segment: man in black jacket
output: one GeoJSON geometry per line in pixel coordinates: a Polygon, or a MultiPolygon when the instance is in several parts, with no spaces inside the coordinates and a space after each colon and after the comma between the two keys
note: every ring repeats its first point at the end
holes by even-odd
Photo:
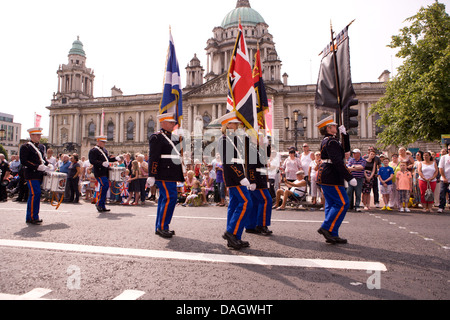
{"type": "Polygon", "coordinates": [[[19,152],[20,154],[20,161],[24,169],[24,177],[27,182],[29,191],[27,206],[26,222],[33,224],[41,224],[43,219],[39,219],[39,215],[41,191],[41,185],[45,171],[49,170],[50,168],[45,157],[45,146],[39,143],[42,133],[42,128],[32,128],[27,131],[29,132],[31,141],[22,145],[19,152]]]}
{"type": "Polygon", "coordinates": [[[110,209],[106,209],[105,205],[107,192],[109,188],[109,181],[108,177],[109,171],[109,166],[110,162],[114,162],[118,160],[114,157],[110,157],[107,150],[105,148],[107,137],[105,136],[97,136],[97,145],[91,149],[88,156],[89,162],[93,165],[93,169],[94,175],[97,180],[99,184],[99,193],[98,200],[96,204],[97,211],[101,213],[110,211],[110,209]]]}
{"type": "Polygon", "coordinates": [[[177,201],[177,182],[184,182],[182,163],[182,157],[179,146],[182,142],[181,138],[172,134],[172,132],[177,123],[172,113],[164,113],[157,117],[160,122],[161,130],[150,137],[149,142],[149,164],[147,184],[151,187],[156,183],[160,192],[158,204],[155,230],[155,234],[165,238],[171,238],[175,233],[169,229],[173,214],[177,201]]]}
{"type": "Polygon", "coordinates": [[[326,201],[325,210],[325,219],[321,227],[318,232],[323,235],[328,243],[336,244],[337,243],[347,243],[347,240],[339,237],[339,228],[344,218],[349,207],[349,200],[345,190],[344,181],[348,181],[352,186],[356,185],[356,181],[348,170],[344,163],[345,152],[350,151],[350,142],[344,126],[339,127],[339,132],[344,136],[344,148],[337,136],[338,128],[333,116],[330,116],[320,122],[316,125],[324,137],[321,144],[321,154],[322,164],[319,169],[317,182],[321,187],[326,201]]]}

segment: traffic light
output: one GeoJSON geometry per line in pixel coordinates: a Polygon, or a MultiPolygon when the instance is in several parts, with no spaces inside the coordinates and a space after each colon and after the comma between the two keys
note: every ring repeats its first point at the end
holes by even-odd
{"type": "Polygon", "coordinates": [[[343,119],[344,125],[347,130],[351,130],[353,128],[357,128],[359,124],[358,120],[357,116],[358,118],[359,111],[355,109],[351,109],[351,106],[357,105],[359,103],[357,99],[354,99],[350,102],[348,107],[344,109],[343,114],[343,119]]]}

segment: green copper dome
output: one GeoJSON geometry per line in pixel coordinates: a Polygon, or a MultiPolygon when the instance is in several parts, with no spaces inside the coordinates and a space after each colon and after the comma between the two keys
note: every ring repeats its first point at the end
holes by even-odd
{"type": "Polygon", "coordinates": [[[72,45],[72,47],[69,52],[69,55],[80,55],[84,57],[86,57],[85,51],[84,51],[82,42],[79,39],[79,37],[76,38],[78,39],[74,41],[72,45]]]}
{"type": "Polygon", "coordinates": [[[248,25],[255,26],[260,23],[265,23],[264,19],[257,11],[251,8],[248,0],[238,0],[237,3],[236,8],[230,12],[226,15],[222,22],[221,27],[225,29],[234,26],[238,26],[239,20],[239,16],[241,19],[241,25],[248,25]]]}

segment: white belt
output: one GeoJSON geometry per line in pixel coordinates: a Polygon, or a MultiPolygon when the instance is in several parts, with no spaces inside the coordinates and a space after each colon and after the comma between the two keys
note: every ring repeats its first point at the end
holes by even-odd
{"type": "Polygon", "coordinates": [[[332,164],[333,163],[330,159],[326,159],[321,161],[324,163],[332,164]]]}
{"type": "Polygon", "coordinates": [[[268,172],[267,168],[257,168],[256,171],[266,175],[268,174],[268,172]]]}
{"type": "Polygon", "coordinates": [[[170,159],[179,160],[180,158],[180,156],[178,155],[161,155],[161,159],[170,159]]]}
{"type": "Polygon", "coordinates": [[[232,157],[231,162],[238,164],[245,164],[245,161],[243,159],[233,158],[232,157]]]}

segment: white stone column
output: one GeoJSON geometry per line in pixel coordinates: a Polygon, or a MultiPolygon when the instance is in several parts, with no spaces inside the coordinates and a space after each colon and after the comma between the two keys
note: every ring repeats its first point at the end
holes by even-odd
{"type": "Polygon", "coordinates": [[[143,142],[145,141],[145,127],[146,129],[145,120],[145,114],[142,110],[140,118],[141,122],[140,129],[140,141],[143,142]]]}
{"type": "MultiPolygon", "coordinates": [[[[374,138],[374,130],[373,116],[371,115],[369,115],[367,121],[368,137],[369,138],[374,138]]],[[[371,103],[367,103],[367,113],[369,114],[370,112],[371,107],[372,107],[371,103]]]]}
{"type": "Polygon", "coordinates": [[[117,143],[119,142],[120,124],[120,117],[119,113],[116,113],[115,122],[115,133],[114,142],[117,143]]]}
{"type": "Polygon", "coordinates": [[[319,133],[317,129],[316,130],[317,118],[317,108],[313,108],[313,119],[312,124],[314,129],[313,132],[313,138],[317,138],[319,137],[319,133]]]}
{"type": "Polygon", "coordinates": [[[69,120],[68,141],[70,142],[74,142],[74,138],[73,134],[74,128],[74,114],[71,114],[69,117],[68,122],[69,120]]]}
{"type": "Polygon", "coordinates": [[[86,124],[86,115],[82,115],[82,119],[81,130],[80,140],[83,141],[83,140],[86,135],[85,136],[86,124]]]}
{"type": "Polygon", "coordinates": [[[81,139],[79,139],[79,118],[80,116],[77,112],[74,116],[74,124],[73,137],[73,141],[78,144],[79,142],[81,145],[81,139]]]}
{"type": "Polygon", "coordinates": [[[49,143],[52,144],[53,144],[53,117],[54,116],[50,115],[49,120],[49,143]]]}
{"type": "Polygon", "coordinates": [[[313,122],[312,110],[312,106],[313,105],[309,104],[307,106],[307,115],[308,119],[307,124],[307,138],[312,138],[313,122]]]}
{"type": "Polygon", "coordinates": [[[213,122],[216,118],[217,120],[217,116],[216,112],[217,106],[216,104],[212,104],[212,111],[211,109],[212,120],[213,122]]]}
{"type": "Polygon", "coordinates": [[[135,127],[135,142],[139,142],[140,140],[140,122],[140,113],[138,112],[136,112],[135,127]]]}
{"type": "Polygon", "coordinates": [[[366,109],[366,103],[361,103],[360,106],[360,118],[361,116],[360,124],[361,122],[360,129],[360,137],[363,138],[367,138],[367,128],[366,109]]]}
{"type": "Polygon", "coordinates": [[[223,106],[222,104],[218,104],[218,110],[217,117],[219,118],[223,116],[223,106]]]}
{"type": "Polygon", "coordinates": [[[193,110],[192,105],[188,105],[188,130],[190,134],[192,134],[193,126],[193,110]]]}
{"type": "Polygon", "coordinates": [[[119,128],[119,143],[123,143],[124,129],[124,113],[122,112],[120,113],[119,128]]]}

